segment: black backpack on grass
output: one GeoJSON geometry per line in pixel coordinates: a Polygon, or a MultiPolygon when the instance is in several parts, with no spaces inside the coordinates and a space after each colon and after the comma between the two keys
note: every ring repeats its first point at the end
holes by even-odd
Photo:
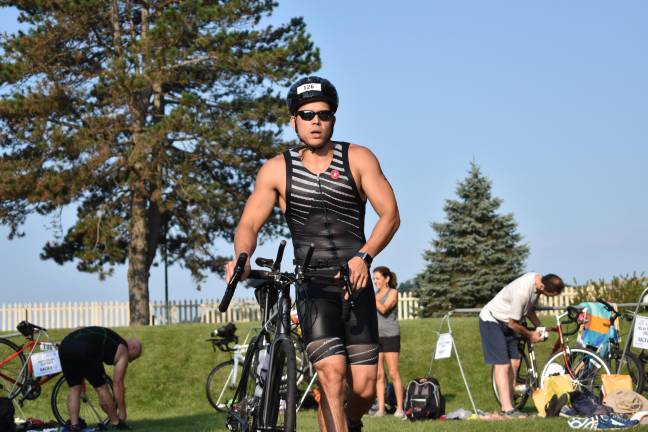
{"type": "Polygon", "coordinates": [[[7,432],[14,432],[16,427],[14,418],[15,410],[12,402],[9,398],[5,397],[0,397],[0,431],[7,432]]]}
{"type": "Polygon", "coordinates": [[[408,384],[404,404],[404,408],[408,419],[412,421],[430,419],[437,419],[445,414],[445,399],[442,394],[440,385],[437,379],[429,376],[414,379],[408,384]]]}

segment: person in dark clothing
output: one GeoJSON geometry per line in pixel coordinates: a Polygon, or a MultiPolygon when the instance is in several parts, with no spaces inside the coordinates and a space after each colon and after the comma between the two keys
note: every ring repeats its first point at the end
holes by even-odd
{"type": "MultiPolygon", "coordinates": [[[[309,358],[317,372],[322,392],[318,413],[319,431],[336,432],[358,432],[363,428],[361,419],[370,407],[375,395],[378,355],[378,329],[375,300],[369,270],[373,258],[385,248],[398,228],[400,221],[396,199],[375,155],[365,146],[332,140],[339,100],[337,91],[331,82],[321,77],[310,76],[299,80],[289,90],[287,100],[291,125],[301,142],[298,146],[268,160],[257,174],[255,187],[247,202],[236,230],[234,241],[235,256],[245,251],[252,258],[260,230],[277,204],[285,216],[291,233],[296,263],[303,263],[310,244],[315,244],[308,271],[308,280],[297,287],[298,314],[309,358]],[[343,319],[343,289],[338,270],[343,263],[348,265],[354,303],[348,320],[343,319]],[[368,201],[379,217],[368,239],[365,235],[365,209],[368,201]]],[[[231,279],[236,261],[229,261],[226,266],[226,282],[231,279]]],[[[249,274],[249,260],[243,278],[249,274]]]]}
{"type": "Polygon", "coordinates": [[[64,375],[70,388],[68,399],[68,410],[70,418],[69,430],[73,431],[82,430],[84,426],[79,419],[81,393],[83,381],[87,380],[96,390],[100,400],[102,409],[109,415],[111,427],[118,429],[125,429],[127,416],[125,397],[124,379],[129,363],[140,356],[142,349],[141,342],[136,339],[125,340],[110,328],[92,326],[78,329],[67,335],[62,341],[59,348],[59,354],[64,375]],[[113,382],[113,391],[116,407],[106,382],[106,374],[103,364],[114,365],[113,382]]]}

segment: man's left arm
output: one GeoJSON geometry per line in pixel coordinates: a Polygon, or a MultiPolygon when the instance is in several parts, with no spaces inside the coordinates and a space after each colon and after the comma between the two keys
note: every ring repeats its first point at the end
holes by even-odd
{"type": "MultiPolygon", "coordinates": [[[[362,192],[366,197],[379,217],[366,244],[360,248],[360,252],[365,252],[374,257],[384,249],[393,237],[400,224],[400,218],[396,199],[392,188],[383,173],[376,157],[370,150],[362,146],[352,145],[350,149],[350,163],[358,169],[353,173],[360,178],[356,178],[362,192]]],[[[354,257],[349,261],[350,277],[354,289],[362,289],[367,285],[369,268],[360,257],[354,257]]]]}

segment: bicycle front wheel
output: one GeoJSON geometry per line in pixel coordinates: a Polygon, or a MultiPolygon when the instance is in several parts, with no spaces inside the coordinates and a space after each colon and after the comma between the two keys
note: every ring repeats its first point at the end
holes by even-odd
{"type": "Polygon", "coordinates": [[[262,398],[260,406],[261,410],[259,417],[259,427],[277,431],[292,432],[296,430],[296,376],[295,353],[294,345],[290,339],[282,339],[273,345],[271,352],[270,367],[267,381],[263,389],[262,398]]]}
{"type": "Polygon", "coordinates": [[[234,432],[245,432],[256,431],[256,418],[258,411],[258,406],[261,399],[261,391],[260,382],[257,373],[260,368],[260,355],[265,352],[264,338],[263,334],[252,338],[248,347],[243,365],[240,372],[240,378],[232,398],[234,399],[227,404],[227,416],[226,425],[228,430],[234,432]]]}
{"type": "MultiPolygon", "coordinates": [[[[516,375],[516,379],[514,385],[513,401],[512,402],[513,406],[519,410],[522,410],[527,401],[531,391],[531,386],[529,374],[530,369],[530,363],[526,354],[521,352],[520,364],[516,375]]],[[[495,378],[495,366],[492,367],[491,378],[492,388],[497,401],[501,406],[501,401],[495,378]]]]}
{"type": "Polygon", "coordinates": [[[637,355],[628,351],[625,356],[619,370],[619,362],[622,352],[615,352],[610,360],[610,370],[614,373],[618,373],[631,376],[631,377],[635,392],[642,394],[645,383],[645,375],[642,364],[637,355]]]}
{"type": "Polygon", "coordinates": [[[26,359],[19,346],[7,339],[0,338],[0,362],[7,361],[4,365],[0,366],[0,396],[7,397],[11,399],[18,395],[23,388],[25,383],[26,369],[24,366],[26,359]],[[8,361],[7,360],[12,357],[12,359],[8,361]]]}
{"type": "Polygon", "coordinates": [[[237,369],[241,369],[241,365],[235,366],[234,360],[229,360],[215,366],[208,375],[205,386],[207,399],[212,407],[218,411],[223,412],[227,411],[228,407],[232,400],[238,384],[236,381],[240,373],[237,369]]]}
{"type": "MultiPolygon", "coordinates": [[[[90,383],[84,380],[81,385],[80,408],[79,417],[84,419],[88,425],[98,424],[107,425],[110,420],[108,416],[101,407],[99,397],[97,393],[90,383]]],[[[56,383],[52,392],[51,401],[52,410],[57,422],[62,426],[65,426],[66,422],[69,417],[67,407],[69,389],[64,376],[62,376],[56,383]]],[[[106,376],[106,383],[115,404],[112,388],[112,381],[110,377],[106,376]]]]}
{"type": "Polygon", "coordinates": [[[541,376],[541,387],[544,388],[546,380],[551,376],[569,374],[569,369],[574,374],[573,379],[575,389],[578,390],[584,388],[590,391],[597,396],[602,397],[602,376],[610,373],[610,369],[602,358],[592,351],[581,348],[573,348],[568,351],[566,363],[565,356],[562,351],[555,353],[549,360],[543,369],[541,376]]]}

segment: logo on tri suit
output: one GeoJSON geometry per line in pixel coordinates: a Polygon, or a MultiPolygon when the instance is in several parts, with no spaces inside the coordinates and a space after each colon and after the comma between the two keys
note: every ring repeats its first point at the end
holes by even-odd
{"type": "Polygon", "coordinates": [[[340,177],[340,173],[337,169],[333,169],[330,173],[330,177],[334,180],[336,180],[340,177]]]}

